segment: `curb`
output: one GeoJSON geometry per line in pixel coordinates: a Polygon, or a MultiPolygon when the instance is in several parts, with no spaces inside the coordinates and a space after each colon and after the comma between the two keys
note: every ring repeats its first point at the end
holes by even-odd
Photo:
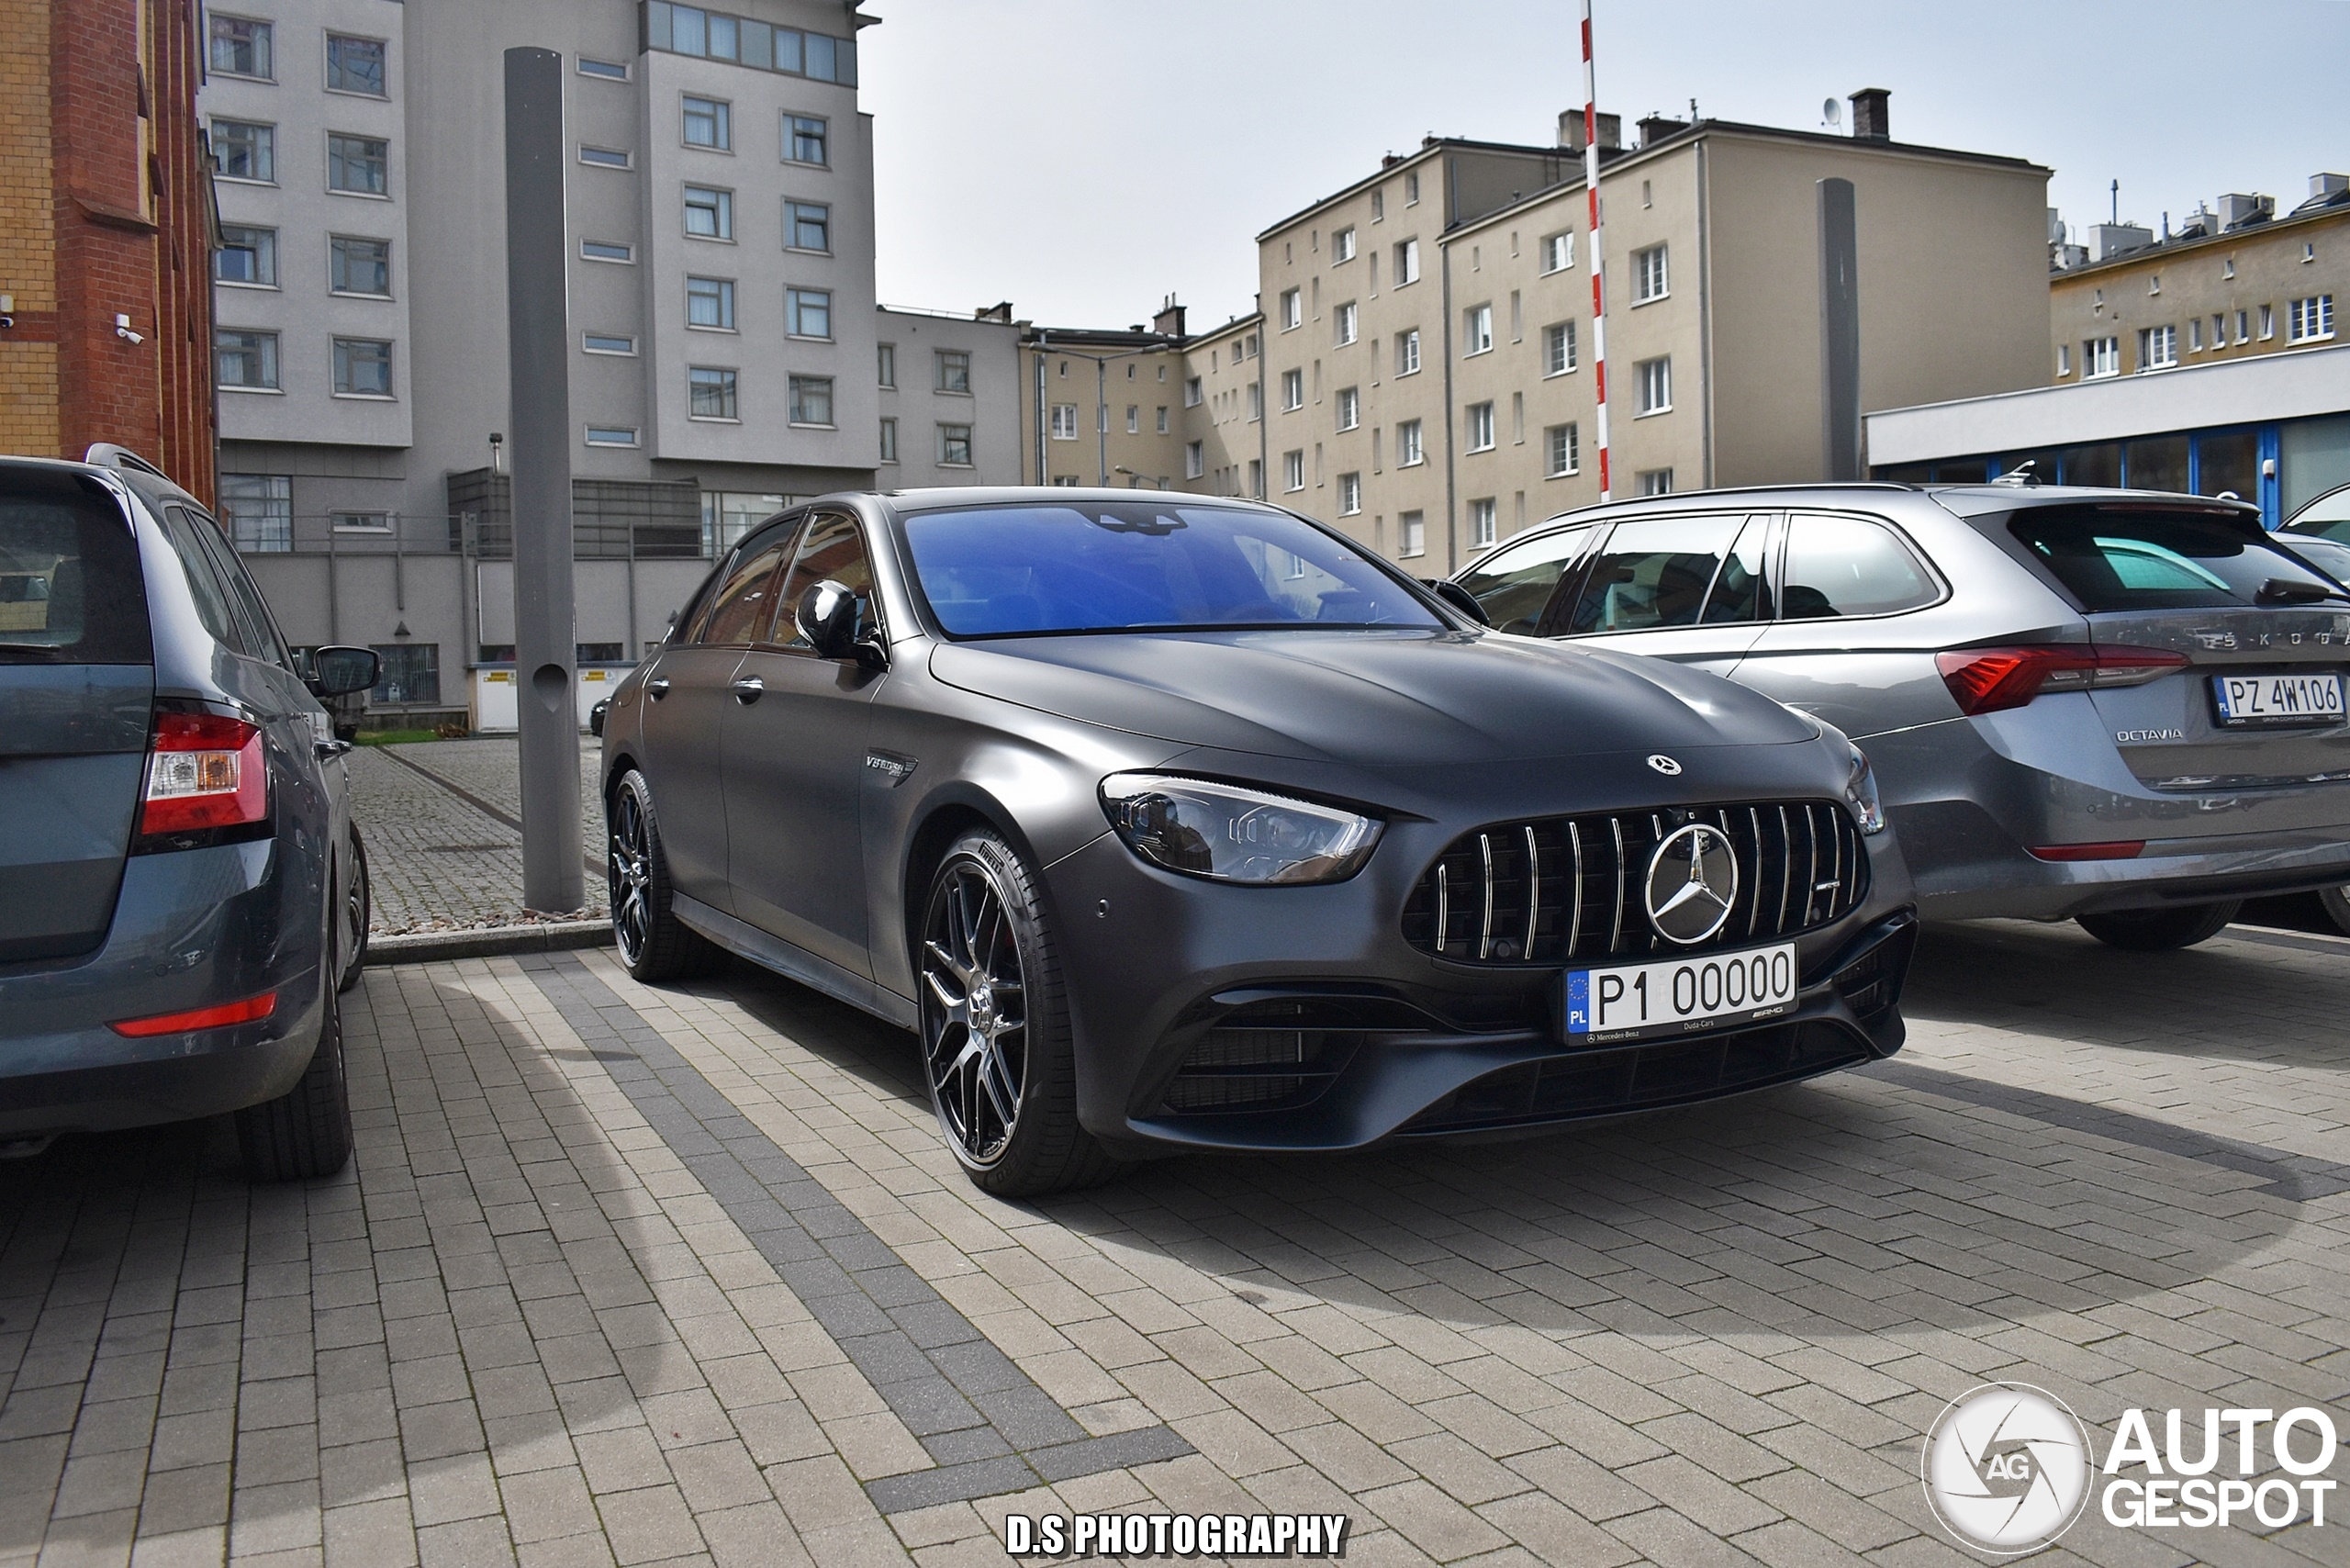
{"type": "Polygon", "coordinates": [[[464,931],[421,933],[372,937],[363,961],[366,967],[373,967],[605,946],[613,944],[612,926],[608,919],[547,922],[464,931]]]}

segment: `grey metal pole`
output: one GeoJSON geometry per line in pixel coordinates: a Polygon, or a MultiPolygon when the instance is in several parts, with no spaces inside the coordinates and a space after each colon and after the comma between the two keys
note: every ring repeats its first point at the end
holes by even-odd
{"type": "Polygon", "coordinates": [[[584,903],[581,842],[569,427],[562,54],[543,48],[519,47],[505,50],[507,221],[513,570],[525,908],[550,913],[575,911],[584,903]]]}
{"type": "Polygon", "coordinates": [[[1862,405],[1860,322],[1858,296],[1855,191],[1851,181],[1830,177],[1817,182],[1819,243],[1822,336],[1822,478],[1830,482],[1851,482],[1862,479],[1862,405]]]}
{"type": "Polygon", "coordinates": [[[1106,391],[1106,358],[1097,358],[1097,411],[1098,485],[1107,487],[1109,475],[1106,458],[1107,414],[1106,391]]]}

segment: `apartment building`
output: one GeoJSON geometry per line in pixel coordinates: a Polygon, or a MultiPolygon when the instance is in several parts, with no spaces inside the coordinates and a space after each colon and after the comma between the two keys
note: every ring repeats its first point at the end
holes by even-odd
{"type": "Polygon", "coordinates": [[[1014,485],[1023,480],[1019,329],[1008,302],[964,315],[882,306],[877,316],[876,375],[878,401],[878,465],[875,484],[884,490],[954,485],[1014,485]]]}
{"type": "Polygon", "coordinates": [[[2336,341],[2334,301],[2350,293],[2350,175],[2324,172],[2310,176],[2308,198],[2279,217],[2274,197],[2255,193],[2221,196],[2217,213],[2201,206],[2178,230],[2160,236],[2135,224],[2102,224],[2090,229],[2090,245],[2065,250],[2049,279],[2053,381],[2064,384],[2178,368],[2324,345],[2336,341]]]}
{"type": "Polygon", "coordinates": [[[1178,488],[1210,495],[1265,498],[1266,489],[1262,315],[1255,312],[1191,339],[1184,344],[1181,433],[1183,450],[1178,488]]]}
{"type": "Polygon", "coordinates": [[[1182,488],[1187,449],[1184,429],[1186,375],[1185,308],[1169,297],[1147,327],[1139,324],[1122,330],[1042,327],[1020,323],[1022,472],[1030,484],[1182,488]]]}
{"type": "Polygon", "coordinates": [[[216,262],[223,516],[296,641],[369,644],[386,657],[374,706],[416,715],[491,711],[511,674],[511,534],[500,438],[508,420],[502,52],[522,44],[565,55],[567,235],[571,352],[578,633],[583,700],[659,636],[717,550],[793,497],[873,484],[882,440],[869,119],[857,107],[856,12],[838,0],[735,0],[732,10],[626,0],[233,0],[206,14],[209,73],[200,98],[216,152],[223,244],[216,262]]]}

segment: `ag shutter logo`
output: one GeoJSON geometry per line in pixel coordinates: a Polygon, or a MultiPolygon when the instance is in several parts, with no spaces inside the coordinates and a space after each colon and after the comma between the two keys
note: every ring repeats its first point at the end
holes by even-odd
{"type": "Polygon", "coordinates": [[[1921,1475],[1929,1502],[1939,1522],[1963,1543],[1991,1554],[2009,1557],[2037,1550],[2059,1539],[2079,1518],[2087,1500],[2093,1462],[2087,1429],[2067,1406],[2052,1394],[2029,1383],[2002,1383],[1978,1386],[1949,1404],[1930,1427],[1921,1461],[1921,1475]]]}

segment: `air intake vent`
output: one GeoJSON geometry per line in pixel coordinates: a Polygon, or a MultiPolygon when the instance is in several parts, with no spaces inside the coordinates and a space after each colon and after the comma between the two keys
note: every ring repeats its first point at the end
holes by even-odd
{"type": "Polygon", "coordinates": [[[1662,956],[1777,940],[1831,923],[1855,909],[1868,890],[1866,858],[1857,827],[1840,805],[1817,801],[1676,809],[1648,812],[1553,818],[1494,824],[1460,835],[1420,879],[1403,912],[1403,935],[1420,951],[1462,962],[1517,966],[1662,956]],[[1660,843],[1691,823],[1713,826],[1729,838],[1738,871],[1729,917],[1710,938],[1686,946],[1665,940],[1649,920],[1645,892],[1650,864],[1660,843]]]}

